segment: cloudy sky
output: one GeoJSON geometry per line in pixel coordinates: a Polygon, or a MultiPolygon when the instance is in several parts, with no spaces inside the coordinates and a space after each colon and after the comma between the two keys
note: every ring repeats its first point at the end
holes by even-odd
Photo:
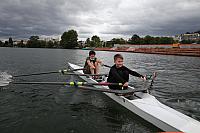
{"type": "Polygon", "coordinates": [[[156,36],[172,36],[178,34],[200,30],[200,0],[0,0],[0,39],[4,39],[10,37],[17,39],[29,38],[31,35],[48,36],[59,36],[65,31],[72,29],[76,30],[79,36],[79,40],[83,39],[83,40],[94,35],[98,35],[101,39],[108,40],[117,37],[130,38],[133,34],[137,34],[141,36],[149,35],[156,36]]]}

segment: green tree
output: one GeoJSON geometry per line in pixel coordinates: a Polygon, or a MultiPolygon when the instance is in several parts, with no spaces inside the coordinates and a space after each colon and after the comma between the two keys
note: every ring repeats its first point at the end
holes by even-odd
{"type": "Polygon", "coordinates": [[[141,38],[136,34],[134,34],[131,38],[131,40],[137,40],[141,38]]]}
{"type": "Polygon", "coordinates": [[[0,47],[3,47],[4,45],[2,41],[0,39],[0,47]]]}
{"type": "Polygon", "coordinates": [[[140,44],[141,42],[140,43],[141,39],[137,34],[135,34],[131,37],[132,38],[128,40],[128,43],[131,44],[140,44]]]}
{"type": "Polygon", "coordinates": [[[125,44],[127,42],[122,38],[114,38],[111,40],[113,43],[114,44],[125,44]]]}
{"type": "Polygon", "coordinates": [[[39,40],[39,36],[31,36],[29,39],[32,41],[36,41],[39,40]]]}
{"type": "Polygon", "coordinates": [[[8,41],[8,45],[9,47],[13,47],[13,41],[11,37],[10,37],[8,41]]]}
{"type": "Polygon", "coordinates": [[[47,42],[44,40],[39,40],[38,44],[38,48],[46,48],[47,46],[47,42]]]}
{"type": "Polygon", "coordinates": [[[53,48],[60,48],[60,44],[59,41],[55,41],[54,44],[53,48]]]}
{"type": "Polygon", "coordinates": [[[114,47],[114,45],[112,41],[106,41],[105,43],[105,47],[114,47]]]}
{"type": "Polygon", "coordinates": [[[19,47],[25,47],[24,41],[22,40],[16,45],[19,47]]]}
{"type": "Polygon", "coordinates": [[[8,41],[5,41],[4,46],[7,47],[8,47],[8,41]]]}
{"type": "Polygon", "coordinates": [[[160,37],[160,44],[173,44],[174,42],[173,38],[167,37],[160,37]]]}
{"type": "Polygon", "coordinates": [[[87,38],[85,44],[86,42],[86,46],[90,46],[91,40],[90,42],[90,38],[87,38]]]}
{"type": "Polygon", "coordinates": [[[154,38],[155,44],[161,44],[160,39],[160,37],[156,37],[154,38]]]}
{"type": "Polygon", "coordinates": [[[46,47],[49,48],[53,48],[54,44],[53,41],[49,40],[51,41],[48,41],[46,47]]]}
{"type": "Polygon", "coordinates": [[[27,43],[27,47],[32,48],[39,48],[40,47],[39,36],[31,36],[28,41],[27,43]]]}
{"type": "Polygon", "coordinates": [[[91,40],[90,47],[101,47],[101,42],[100,38],[96,35],[92,36],[91,40]]]}
{"type": "Polygon", "coordinates": [[[154,38],[149,35],[148,35],[144,37],[144,40],[145,44],[153,44],[154,40],[154,38]]]}
{"type": "Polygon", "coordinates": [[[65,48],[69,49],[74,48],[78,46],[78,41],[77,43],[78,37],[78,35],[76,31],[74,30],[70,30],[68,31],[63,33],[61,37],[61,42],[60,43],[63,48],[65,48]]]}
{"type": "Polygon", "coordinates": [[[190,40],[182,40],[181,43],[184,44],[191,44],[193,42],[190,40]]]}

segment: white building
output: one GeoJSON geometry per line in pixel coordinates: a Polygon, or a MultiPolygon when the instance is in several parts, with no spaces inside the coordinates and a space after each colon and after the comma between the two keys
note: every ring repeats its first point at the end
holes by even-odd
{"type": "Polygon", "coordinates": [[[200,34],[198,33],[191,33],[189,34],[185,34],[177,35],[175,36],[176,40],[182,41],[183,40],[192,40],[197,41],[195,40],[200,40],[200,34]]]}

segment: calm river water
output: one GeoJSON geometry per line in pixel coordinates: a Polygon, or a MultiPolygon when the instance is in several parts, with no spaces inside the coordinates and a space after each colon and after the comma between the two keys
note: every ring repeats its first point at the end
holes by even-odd
{"type": "MultiPolygon", "coordinates": [[[[72,87],[41,85],[10,85],[0,89],[0,132],[4,133],[75,133],[139,133],[144,132],[148,133],[160,131],[161,130],[145,121],[139,117],[113,101],[102,93],[78,90],[72,87]]],[[[160,55],[133,53],[122,53],[125,59],[125,65],[132,69],[144,74],[150,74],[154,71],[158,71],[158,76],[154,84],[151,94],[155,96],[163,103],[195,119],[200,121],[200,57],[195,57],[160,55]]],[[[39,72],[43,72],[62,69],[66,67],[67,62],[78,64],[83,66],[86,57],[89,51],[85,50],[47,49],[5,48],[0,48],[0,73],[6,72],[12,75],[39,72]]],[[[73,76],[65,76],[58,74],[50,74],[52,75],[34,76],[13,79],[16,81],[68,81],[81,80],[77,77],[73,76]]],[[[114,52],[102,52],[97,52],[97,56],[107,65],[112,65],[114,52]]],[[[143,86],[143,81],[134,77],[130,77],[130,82],[135,84],[136,89],[143,86]]],[[[102,73],[108,72],[108,68],[101,68],[102,73]]]]}

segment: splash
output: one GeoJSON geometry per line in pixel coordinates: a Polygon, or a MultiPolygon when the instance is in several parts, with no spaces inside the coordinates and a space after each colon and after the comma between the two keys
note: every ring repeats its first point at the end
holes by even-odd
{"type": "Polygon", "coordinates": [[[12,75],[11,75],[6,72],[0,72],[0,87],[8,85],[10,81],[11,83],[12,80],[12,75]]]}

